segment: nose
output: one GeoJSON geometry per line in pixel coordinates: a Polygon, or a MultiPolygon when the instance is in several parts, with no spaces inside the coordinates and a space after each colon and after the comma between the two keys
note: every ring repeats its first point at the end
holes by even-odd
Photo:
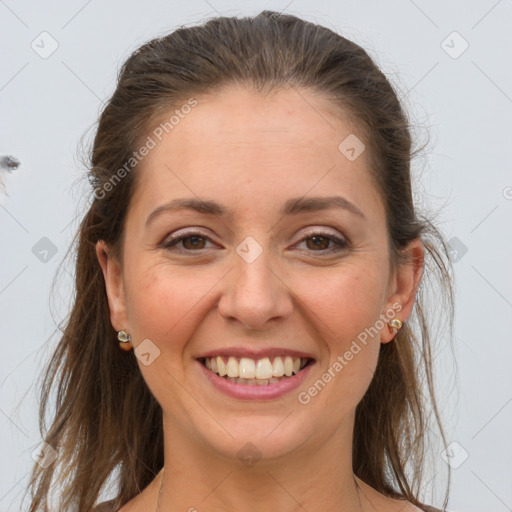
{"type": "Polygon", "coordinates": [[[235,253],[234,257],[235,261],[233,270],[229,272],[221,298],[218,304],[218,311],[222,317],[232,322],[237,321],[247,329],[256,330],[263,330],[269,327],[277,320],[286,318],[291,314],[293,307],[291,292],[284,279],[279,275],[279,271],[271,267],[271,262],[264,252],[254,261],[249,263],[235,253]]]}

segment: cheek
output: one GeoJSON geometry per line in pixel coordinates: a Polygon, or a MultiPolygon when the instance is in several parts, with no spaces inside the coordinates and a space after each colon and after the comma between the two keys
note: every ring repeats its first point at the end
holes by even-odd
{"type": "Polygon", "coordinates": [[[148,338],[156,344],[162,352],[173,352],[175,356],[168,361],[180,371],[188,341],[193,338],[201,322],[205,321],[205,316],[214,306],[226,269],[218,268],[207,268],[192,270],[191,267],[171,265],[166,262],[150,262],[145,266],[133,266],[127,290],[127,309],[136,344],[144,339],[148,338]]]}
{"type": "Polygon", "coordinates": [[[312,396],[321,395],[320,401],[327,407],[335,407],[340,414],[348,408],[355,407],[366,391],[370,383],[377,364],[380,347],[379,327],[383,325],[380,319],[385,289],[385,273],[375,260],[367,265],[339,268],[309,281],[309,286],[302,285],[302,295],[308,316],[314,323],[316,334],[327,353],[321,364],[321,375],[320,380],[311,391],[312,396]],[[324,387],[329,387],[331,392],[321,393],[324,387]]]}
{"type": "Polygon", "coordinates": [[[378,262],[373,260],[363,264],[349,264],[326,271],[323,269],[314,275],[310,273],[308,277],[303,276],[298,278],[294,287],[298,297],[306,306],[304,310],[305,314],[314,321],[331,351],[344,351],[346,346],[361,333],[375,325],[382,311],[386,289],[385,284],[386,272],[378,262]]]}
{"type": "MultiPolygon", "coordinates": [[[[208,299],[208,293],[213,291],[218,280],[210,276],[204,275],[158,263],[147,267],[132,267],[131,278],[127,287],[127,309],[131,324],[135,348],[147,338],[161,351],[148,366],[138,361],[140,370],[148,387],[164,408],[184,417],[188,416],[187,409],[191,407],[186,394],[184,395],[181,383],[185,381],[184,362],[187,358],[186,351],[189,340],[193,337],[208,299]]],[[[150,349],[151,357],[157,353],[154,349],[150,349]]]]}
{"type": "Polygon", "coordinates": [[[201,280],[186,272],[177,268],[164,265],[155,265],[146,269],[133,269],[127,292],[127,305],[128,313],[132,321],[132,328],[137,339],[149,338],[158,345],[167,344],[171,340],[176,342],[175,347],[179,346],[181,340],[188,338],[188,330],[192,329],[191,322],[194,315],[194,308],[207,293],[210,287],[209,281],[201,280]]]}

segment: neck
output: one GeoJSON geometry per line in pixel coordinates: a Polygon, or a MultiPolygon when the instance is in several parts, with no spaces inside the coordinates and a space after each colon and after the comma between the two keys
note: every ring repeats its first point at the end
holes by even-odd
{"type": "Polygon", "coordinates": [[[202,510],[213,512],[223,510],[243,510],[249,512],[265,510],[278,510],[282,512],[294,512],[298,510],[326,510],[350,512],[362,512],[365,508],[364,492],[360,492],[361,481],[353,476],[351,450],[352,440],[350,428],[336,432],[328,442],[308,449],[302,448],[279,458],[262,458],[253,465],[247,467],[239,460],[225,457],[202,448],[185,436],[181,438],[172,428],[166,428],[164,423],[164,434],[172,431],[172,435],[165,436],[165,471],[160,481],[161,494],[157,512],[183,510],[192,512],[202,510]]]}

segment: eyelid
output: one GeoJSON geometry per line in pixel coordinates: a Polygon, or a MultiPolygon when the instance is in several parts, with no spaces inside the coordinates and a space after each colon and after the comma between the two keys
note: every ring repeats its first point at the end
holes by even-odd
{"type": "Polygon", "coordinates": [[[349,241],[348,237],[341,233],[337,230],[334,232],[330,231],[323,227],[307,227],[305,232],[301,235],[301,239],[299,241],[303,240],[309,236],[320,235],[327,237],[330,237],[335,239],[339,239],[341,241],[345,241],[348,245],[349,241]]]}
{"type": "Polygon", "coordinates": [[[299,244],[315,236],[322,236],[335,244],[335,246],[330,248],[317,251],[311,250],[307,250],[308,253],[314,255],[318,255],[319,257],[326,256],[340,252],[345,251],[351,247],[351,244],[347,237],[338,233],[335,234],[325,230],[324,228],[310,228],[307,232],[303,233],[299,241],[294,244],[294,246],[299,244]]]}
{"type": "MultiPolygon", "coordinates": [[[[326,238],[336,245],[327,249],[317,250],[306,250],[304,251],[313,254],[318,253],[319,256],[331,254],[346,250],[351,247],[351,243],[347,237],[339,232],[333,233],[324,228],[308,227],[302,234],[300,239],[292,245],[295,246],[315,236],[321,236],[326,238]]],[[[191,237],[197,236],[218,246],[212,239],[212,237],[203,233],[196,227],[184,228],[180,229],[169,235],[161,242],[160,247],[167,250],[171,251],[171,247],[175,247],[184,239],[191,237]]],[[[188,249],[172,249],[172,252],[186,254],[190,255],[194,253],[200,254],[204,251],[211,248],[196,249],[198,250],[188,249]]]]}
{"type": "MultiPolygon", "coordinates": [[[[166,248],[179,243],[184,239],[189,237],[198,236],[203,238],[213,243],[212,237],[202,232],[196,227],[187,228],[179,229],[171,234],[166,236],[163,240],[160,245],[161,247],[166,248]]],[[[199,251],[183,250],[180,252],[186,252],[190,253],[199,251]]]]}

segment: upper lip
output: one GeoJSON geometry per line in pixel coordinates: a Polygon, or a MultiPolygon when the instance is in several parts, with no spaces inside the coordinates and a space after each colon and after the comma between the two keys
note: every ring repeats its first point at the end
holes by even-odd
{"type": "Polygon", "coordinates": [[[266,357],[289,356],[295,358],[305,358],[314,359],[311,354],[301,351],[293,350],[286,348],[281,348],[275,347],[258,349],[258,350],[239,347],[231,347],[229,348],[221,348],[208,351],[203,353],[196,358],[199,359],[207,357],[224,356],[228,357],[231,356],[241,358],[248,358],[258,360],[266,357]]]}

